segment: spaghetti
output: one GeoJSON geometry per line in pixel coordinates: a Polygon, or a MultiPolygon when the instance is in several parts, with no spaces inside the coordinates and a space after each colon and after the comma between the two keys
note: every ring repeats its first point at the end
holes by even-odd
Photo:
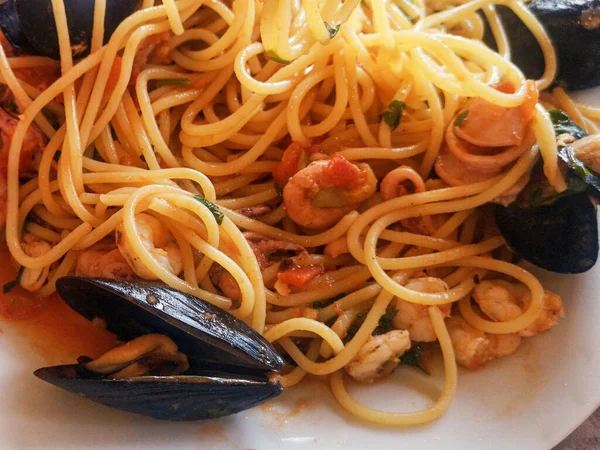
{"type": "Polygon", "coordinates": [[[563,310],[559,304],[548,314],[547,293],[534,276],[511,262],[511,255],[485,211],[490,202],[508,202],[521,191],[540,156],[550,185],[559,192],[567,187],[557,161],[557,142],[546,108],[550,102],[559,106],[590,132],[597,132],[599,112],[575,105],[561,89],[538,102],[537,93],[549,87],[556,73],[556,56],[542,27],[520,1],[478,0],[463,2],[412,0],[323,1],[309,0],[166,0],[156,5],[150,0],[122,23],[103,47],[105,0],[96,0],[91,55],[73,62],[63,1],[52,0],[61,51],[61,75],[39,90],[18,73],[24,69],[56,67],[56,63],[41,57],[8,55],[0,48],[0,79],[13,92],[20,114],[10,140],[7,167],[6,241],[13,257],[25,270],[46,272],[35,288],[44,297],[54,292],[56,279],[67,274],[155,279],[226,309],[281,346],[297,367],[280,376],[284,386],[297,384],[308,374],[329,377],[334,396],[348,412],[371,422],[392,425],[409,425],[430,422],[448,410],[457,387],[456,361],[472,369],[515,350],[526,330],[551,328],[563,310]],[[425,412],[397,414],[373,410],[354,401],[346,389],[346,372],[356,378],[374,380],[397,365],[401,354],[410,350],[391,338],[409,323],[442,348],[446,385],[439,400],[425,412]],[[542,79],[529,83],[510,59],[510,48],[495,5],[512,8],[538,40],[547,62],[542,79]],[[33,126],[47,137],[34,178],[21,185],[22,159],[33,126]],[[484,25],[480,11],[487,20],[499,50],[498,54],[482,44],[484,25]],[[509,302],[515,313],[501,318],[490,304],[492,300],[509,302]],[[469,125],[481,130],[499,126],[487,142],[469,131],[469,125]],[[102,268],[87,266],[86,251],[106,260],[102,268]],[[40,255],[32,243],[50,243],[40,255]],[[505,136],[518,136],[515,142],[495,142],[505,136]],[[65,118],[52,123],[48,111],[65,118]],[[361,378],[349,366],[370,373],[361,378]],[[507,351],[507,339],[518,343],[507,351]]]}

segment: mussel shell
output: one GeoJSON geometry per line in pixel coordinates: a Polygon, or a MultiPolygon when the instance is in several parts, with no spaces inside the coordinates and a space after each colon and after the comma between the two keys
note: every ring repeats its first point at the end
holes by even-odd
{"type": "Polygon", "coordinates": [[[597,216],[596,209],[590,200],[588,194],[584,192],[563,198],[550,205],[533,208],[520,208],[513,204],[508,207],[498,206],[496,210],[496,221],[508,246],[519,256],[541,268],[558,273],[582,273],[592,268],[598,257],[599,250],[597,216]]]}
{"type": "MultiPolygon", "coordinates": [[[[16,0],[16,9],[22,34],[24,35],[37,53],[56,59],[60,59],[60,52],[54,15],[51,0],[16,0]]],[[[64,0],[73,57],[83,57],[89,53],[93,27],[94,8],[95,0],[64,0]]],[[[120,23],[135,11],[139,4],[139,0],[107,0],[104,28],[104,43],[108,41],[120,23]]]]}
{"type": "Polygon", "coordinates": [[[225,311],[191,295],[181,292],[162,284],[146,282],[126,282],[69,276],[61,278],[56,283],[57,291],[70,307],[88,319],[101,318],[106,322],[108,330],[116,334],[121,340],[129,341],[146,334],[157,333],[169,336],[190,359],[190,373],[206,368],[217,369],[238,374],[282,370],[284,362],[271,345],[255,330],[225,311]]]}
{"type": "Polygon", "coordinates": [[[247,377],[243,378],[206,376],[140,377],[125,380],[83,379],[78,377],[77,365],[42,368],[34,372],[37,377],[56,386],[101,404],[118,409],[164,420],[187,421],[217,418],[236,413],[256,406],[278,396],[284,390],[279,383],[269,382],[266,377],[256,378],[247,377]]]}
{"type": "Polygon", "coordinates": [[[0,1],[0,29],[10,44],[16,48],[22,48],[28,46],[27,38],[22,33],[17,14],[15,4],[15,0],[8,0],[3,3],[0,1]]]}

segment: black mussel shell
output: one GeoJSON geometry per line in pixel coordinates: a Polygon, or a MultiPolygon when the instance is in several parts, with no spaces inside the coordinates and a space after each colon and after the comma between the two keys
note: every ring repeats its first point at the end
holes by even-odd
{"type": "Polygon", "coordinates": [[[26,38],[22,33],[15,7],[15,0],[8,0],[5,2],[0,4],[0,28],[6,38],[12,46],[18,49],[29,46],[26,38]]]}
{"type": "Polygon", "coordinates": [[[252,408],[279,395],[283,389],[279,383],[271,383],[264,377],[244,377],[244,378],[208,376],[139,377],[126,380],[87,379],[79,377],[76,365],[43,368],[36,371],[35,375],[41,379],[56,386],[107,406],[163,420],[186,421],[218,418],[252,408]]]}
{"type": "MultiPolygon", "coordinates": [[[[60,59],[60,53],[54,15],[51,0],[10,0],[16,7],[16,11],[9,6],[5,11],[6,15],[0,22],[0,26],[11,43],[19,47],[24,47],[23,35],[36,53],[56,59],[60,59]]],[[[73,56],[78,57],[86,56],[89,52],[93,26],[94,6],[95,0],[64,0],[73,56]]],[[[121,22],[135,11],[139,4],[139,0],[107,0],[106,7],[104,39],[106,43],[121,22]]]]}
{"type": "Polygon", "coordinates": [[[162,284],[146,282],[126,282],[69,276],[58,279],[56,285],[59,294],[71,308],[88,319],[101,318],[106,322],[108,330],[116,334],[121,340],[129,341],[146,334],[157,333],[169,336],[190,359],[190,373],[207,368],[238,374],[245,373],[259,373],[282,370],[284,362],[271,345],[256,331],[230,314],[200,299],[162,284]]]}
{"type": "MultiPolygon", "coordinates": [[[[579,0],[575,1],[557,0],[533,0],[526,5],[543,25],[549,35],[556,50],[559,64],[557,82],[570,89],[582,89],[600,85],[600,0],[579,0]]],[[[518,17],[507,7],[498,5],[497,9],[508,36],[512,52],[512,58],[529,79],[538,79],[544,71],[545,63],[540,47],[533,35],[518,17]]],[[[494,40],[488,26],[484,40],[489,45],[495,48],[494,40]]]]}
{"type": "Polygon", "coordinates": [[[496,221],[508,246],[513,249],[519,256],[541,268],[557,273],[582,273],[592,268],[598,257],[599,246],[596,208],[591,202],[587,193],[583,192],[559,199],[555,203],[535,208],[520,208],[513,204],[507,207],[498,206],[496,210],[496,221]]]}

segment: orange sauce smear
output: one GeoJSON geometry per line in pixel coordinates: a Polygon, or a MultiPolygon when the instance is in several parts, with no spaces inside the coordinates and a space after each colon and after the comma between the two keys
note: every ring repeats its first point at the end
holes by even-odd
{"type": "MultiPolygon", "coordinates": [[[[51,364],[66,363],[74,363],[78,356],[84,355],[96,358],[116,345],[116,337],[108,331],[94,327],[91,322],[79,315],[67,306],[56,293],[47,298],[41,298],[17,286],[9,292],[4,293],[0,289],[0,327],[8,328],[27,340],[33,349],[51,364]]],[[[7,247],[3,244],[0,248],[0,266],[4,268],[0,273],[0,287],[16,278],[19,267],[11,258],[7,247]]]]}

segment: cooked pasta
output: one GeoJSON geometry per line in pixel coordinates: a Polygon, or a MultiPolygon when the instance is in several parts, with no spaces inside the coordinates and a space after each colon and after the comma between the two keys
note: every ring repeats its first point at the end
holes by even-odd
{"type": "Polygon", "coordinates": [[[408,426],[432,421],[448,410],[457,387],[457,363],[473,369],[516,350],[521,339],[554,326],[562,312],[560,298],[544,290],[538,279],[516,263],[494,223],[489,204],[510,204],[529,182],[533,166],[540,160],[550,188],[561,193],[567,186],[557,158],[558,144],[547,109],[557,105],[590,133],[597,133],[600,114],[594,109],[577,105],[560,89],[548,92],[558,69],[554,49],[542,26],[521,2],[510,0],[435,1],[419,0],[324,0],[178,0],[148,1],[120,25],[104,46],[105,0],[96,0],[90,56],[73,61],[63,0],[52,0],[61,51],[59,64],[43,57],[12,54],[10,46],[0,47],[0,81],[9,88],[19,116],[9,134],[6,170],[6,244],[26,275],[20,285],[45,297],[54,292],[56,279],[70,273],[86,276],[158,280],[222,308],[251,325],[290,358],[290,368],[278,377],[284,386],[298,385],[307,374],[328,377],[335,397],[348,412],[373,423],[408,426]],[[404,354],[439,344],[444,361],[445,387],[438,401],[424,412],[400,413],[377,411],[356,402],[346,390],[347,377],[369,382],[392,372],[404,354]],[[510,60],[511,50],[495,5],[508,6],[538,39],[547,66],[540,80],[528,80],[510,60]],[[499,52],[483,44],[484,17],[489,25],[499,52]],[[46,74],[45,84],[31,78],[35,70],[46,74]]]}

